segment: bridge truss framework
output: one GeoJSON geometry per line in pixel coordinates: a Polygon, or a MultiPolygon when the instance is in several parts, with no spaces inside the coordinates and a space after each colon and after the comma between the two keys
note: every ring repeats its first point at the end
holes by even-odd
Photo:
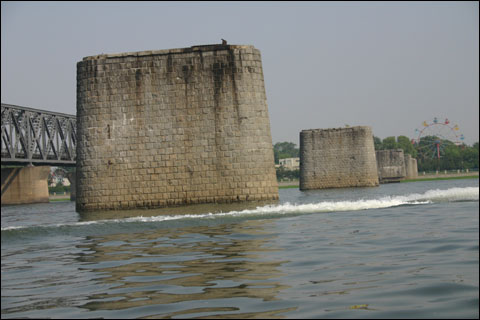
{"type": "Polygon", "coordinates": [[[75,166],[76,162],[76,116],[66,114],[47,111],[1,103],[1,159],[2,165],[42,165],[75,166]]]}

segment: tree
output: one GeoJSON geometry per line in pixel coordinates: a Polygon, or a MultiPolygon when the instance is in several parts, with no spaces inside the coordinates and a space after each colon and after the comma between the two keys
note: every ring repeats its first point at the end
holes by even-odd
{"type": "Polygon", "coordinates": [[[373,136],[374,142],[374,149],[377,150],[382,150],[383,148],[382,144],[382,140],[379,137],[373,136]]]}
{"type": "Polygon", "coordinates": [[[475,142],[472,146],[462,145],[457,145],[451,141],[434,136],[424,136],[417,144],[412,144],[407,136],[389,137],[382,140],[374,135],[374,142],[375,150],[394,149],[401,148],[405,154],[409,154],[413,157],[417,159],[418,171],[452,170],[463,169],[479,169],[479,143],[475,142]],[[437,144],[442,157],[438,158],[437,144]]]}
{"type": "Polygon", "coordinates": [[[418,157],[417,156],[417,152],[409,138],[405,136],[398,136],[397,139],[397,148],[399,148],[403,150],[404,152],[404,154],[409,154],[414,158],[418,157]]]}
{"type": "Polygon", "coordinates": [[[296,144],[289,142],[281,142],[277,143],[273,146],[274,152],[275,163],[277,164],[279,163],[279,159],[300,157],[299,156],[299,150],[300,149],[296,148],[296,144]]]}
{"type": "Polygon", "coordinates": [[[50,193],[66,193],[70,192],[70,186],[64,186],[62,182],[60,180],[56,185],[55,187],[50,187],[48,188],[50,193]]]}
{"type": "Polygon", "coordinates": [[[464,169],[463,166],[461,154],[461,151],[459,147],[452,143],[448,143],[444,148],[444,153],[442,158],[441,159],[439,169],[441,170],[445,170],[464,169]]]}
{"type": "Polygon", "coordinates": [[[47,178],[47,183],[49,187],[54,181],[54,174],[53,176],[52,171],[50,171],[47,178]]]}
{"type": "Polygon", "coordinates": [[[466,147],[462,150],[461,154],[464,167],[469,169],[472,168],[479,168],[479,146],[478,142],[471,147],[466,147]]]}
{"type": "Polygon", "coordinates": [[[294,179],[298,180],[300,175],[300,171],[299,169],[293,170],[287,170],[282,167],[278,167],[277,169],[276,167],[276,172],[277,180],[280,181],[285,179],[296,180],[294,179]]]}
{"type": "Polygon", "coordinates": [[[390,137],[388,137],[384,139],[383,139],[382,143],[383,149],[387,150],[392,149],[397,149],[397,143],[394,136],[390,137]]]}

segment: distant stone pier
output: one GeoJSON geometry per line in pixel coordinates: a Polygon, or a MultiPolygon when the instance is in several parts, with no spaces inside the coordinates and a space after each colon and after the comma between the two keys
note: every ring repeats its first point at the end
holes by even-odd
{"type": "Polygon", "coordinates": [[[387,150],[377,150],[376,153],[378,172],[380,183],[384,183],[399,182],[405,179],[413,179],[418,177],[417,160],[410,155],[404,153],[403,149],[391,149],[387,150]]]}
{"type": "Polygon", "coordinates": [[[331,188],[375,186],[379,185],[372,131],[370,127],[364,126],[359,126],[347,128],[302,130],[300,134],[300,190],[331,188]]]}
{"type": "Polygon", "coordinates": [[[268,112],[260,52],[251,45],[206,45],[187,48],[102,55],[87,57],[77,63],[77,175],[76,206],[78,211],[113,209],[148,208],[197,203],[207,203],[278,199],[278,193],[268,112]]]}
{"type": "Polygon", "coordinates": [[[376,153],[378,172],[380,183],[398,182],[406,178],[406,171],[404,151],[401,149],[391,149],[387,150],[377,150],[376,153]]]}
{"type": "Polygon", "coordinates": [[[413,158],[410,154],[405,154],[405,159],[406,179],[414,179],[418,177],[418,170],[417,159],[413,158]]]}

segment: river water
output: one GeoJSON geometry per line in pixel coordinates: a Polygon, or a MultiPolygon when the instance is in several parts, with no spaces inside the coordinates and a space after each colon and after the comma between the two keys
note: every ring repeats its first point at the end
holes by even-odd
{"type": "Polygon", "coordinates": [[[237,205],[231,206],[205,205],[168,209],[77,214],[73,201],[32,205],[4,206],[1,211],[1,306],[2,318],[329,318],[479,318],[479,179],[387,184],[372,188],[333,189],[302,192],[297,189],[280,189],[280,201],[273,204],[237,205]]]}

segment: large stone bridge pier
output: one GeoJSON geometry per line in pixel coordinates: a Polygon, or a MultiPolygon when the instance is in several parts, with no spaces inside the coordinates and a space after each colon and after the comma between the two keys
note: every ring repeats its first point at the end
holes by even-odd
{"type": "Polygon", "coordinates": [[[76,203],[78,211],[159,207],[184,204],[230,202],[279,199],[260,51],[250,45],[205,45],[187,48],[102,55],[87,57],[77,63],[77,117],[78,121],[77,196],[76,203]]]}

